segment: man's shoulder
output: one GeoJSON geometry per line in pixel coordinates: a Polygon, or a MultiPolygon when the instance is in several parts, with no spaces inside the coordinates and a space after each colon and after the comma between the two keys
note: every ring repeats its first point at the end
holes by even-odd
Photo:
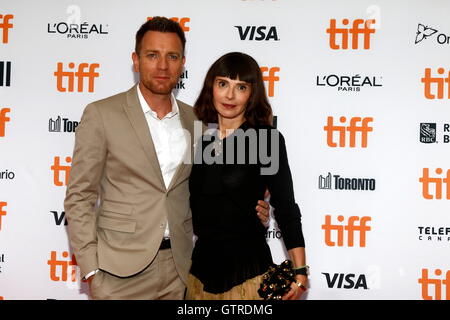
{"type": "Polygon", "coordinates": [[[105,98],[97,100],[89,104],[95,105],[99,108],[103,109],[104,108],[110,108],[116,106],[120,106],[127,102],[127,94],[129,90],[127,91],[121,92],[105,98]]]}

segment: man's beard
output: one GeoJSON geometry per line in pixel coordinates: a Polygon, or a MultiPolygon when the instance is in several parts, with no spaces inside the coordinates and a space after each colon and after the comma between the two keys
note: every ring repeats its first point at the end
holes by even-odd
{"type": "Polygon", "coordinates": [[[154,94],[164,95],[171,94],[173,88],[175,87],[176,83],[170,83],[166,85],[161,85],[152,81],[144,81],[142,82],[144,86],[144,87],[154,94]]]}

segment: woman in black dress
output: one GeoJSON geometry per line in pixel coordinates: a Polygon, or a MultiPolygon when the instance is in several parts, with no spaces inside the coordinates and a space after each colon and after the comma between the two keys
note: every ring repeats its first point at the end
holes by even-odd
{"type": "Polygon", "coordinates": [[[274,215],[282,234],[284,243],[296,272],[296,283],[291,284],[291,289],[282,299],[298,299],[307,287],[307,270],[300,210],[295,202],[292,180],[283,136],[272,125],[272,110],[267,98],[259,66],[253,58],[243,53],[233,52],[221,57],[211,66],[206,76],[202,90],[194,106],[197,117],[207,126],[217,128],[206,132],[197,144],[195,159],[190,178],[190,200],[193,218],[194,233],[197,237],[192,257],[192,264],[188,280],[187,299],[241,299],[245,300],[260,299],[258,292],[262,275],[272,263],[272,256],[266,240],[266,229],[254,213],[254,203],[263,197],[267,188],[271,194],[270,202],[274,209],[274,215]]]}

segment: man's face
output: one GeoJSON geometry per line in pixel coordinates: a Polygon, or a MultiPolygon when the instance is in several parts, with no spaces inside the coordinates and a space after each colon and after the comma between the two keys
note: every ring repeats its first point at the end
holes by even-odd
{"type": "Polygon", "coordinates": [[[170,94],[177,83],[185,61],[181,41],[176,33],[166,33],[154,31],[147,31],[143,37],[139,54],[133,53],[132,57],[134,66],[134,71],[140,73],[140,81],[143,86],[153,94],[164,95],[170,94]]]}

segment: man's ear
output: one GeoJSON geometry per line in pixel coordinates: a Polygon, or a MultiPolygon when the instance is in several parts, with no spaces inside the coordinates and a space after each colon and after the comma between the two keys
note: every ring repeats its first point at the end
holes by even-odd
{"type": "Polygon", "coordinates": [[[133,64],[133,68],[135,72],[139,72],[139,57],[137,53],[135,52],[133,52],[132,55],[133,64]]]}

